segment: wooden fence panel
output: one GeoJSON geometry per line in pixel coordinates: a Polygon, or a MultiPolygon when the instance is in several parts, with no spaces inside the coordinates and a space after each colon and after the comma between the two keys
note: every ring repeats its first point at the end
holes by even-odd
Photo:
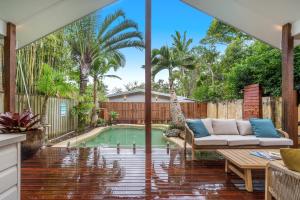
{"type": "MultiPolygon", "coordinates": [[[[106,109],[108,113],[114,111],[119,113],[118,123],[133,123],[144,124],[144,103],[134,102],[100,102],[100,108],[106,109]]],[[[207,107],[206,103],[180,103],[182,111],[186,118],[205,118],[207,115],[207,107]]],[[[152,103],[152,123],[166,123],[170,121],[170,103],[152,103]]]]}

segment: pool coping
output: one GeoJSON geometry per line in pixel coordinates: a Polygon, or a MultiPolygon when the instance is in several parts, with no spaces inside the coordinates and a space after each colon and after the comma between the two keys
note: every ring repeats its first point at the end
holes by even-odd
{"type": "MultiPolygon", "coordinates": [[[[145,127],[144,125],[130,124],[119,124],[110,126],[103,127],[99,127],[95,128],[92,130],[79,136],[76,136],[74,137],[61,142],[54,145],[51,147],[67,147],[69,143],[70,147],[71,147],[81,142],[97,136],[99,134],[111,128],[120,128],[124,127],[135,128],[141,128],[145,127]]],[[[166,129],[170,126],[169,125],[163,124],[152,124],[152,128],[161,129],[165,130],[166,129]]],[[[172,140],[170,140],[166,137],[170,142],[172,140]]]]}

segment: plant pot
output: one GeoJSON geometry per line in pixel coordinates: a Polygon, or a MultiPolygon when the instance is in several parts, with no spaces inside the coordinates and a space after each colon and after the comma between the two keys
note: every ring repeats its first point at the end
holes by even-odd
{"type": "Polygon", "coordinates": [[[26,134],[26,140],[21,143],[21,156],[22,160],[27,159],[34,155],[43,145],[43,136],[44,132],[42,129],[38,129],[38,130],[24,132],[22,133],[26,134]]]}

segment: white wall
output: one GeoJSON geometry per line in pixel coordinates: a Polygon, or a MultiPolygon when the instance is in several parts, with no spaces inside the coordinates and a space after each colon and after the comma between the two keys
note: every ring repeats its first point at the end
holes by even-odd
{"type": "Polygon", "coordinates": [[[6,34],[6,23],[2,20],[0,18],[0,35],[1,35],[5,36],[6,34]]]}

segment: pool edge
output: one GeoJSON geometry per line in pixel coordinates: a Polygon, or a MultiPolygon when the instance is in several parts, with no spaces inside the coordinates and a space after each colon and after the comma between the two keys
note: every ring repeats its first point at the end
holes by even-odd
{"type": "MultiPolygon", "coordinates": [[[[95,128],[90,131],[79,136],[76,136],[72,138],[66,140],[52,146],[53,147],[67,147],[69,142],[71,147],[83,141],[87,140],[96,136],[99,134],[100,134],[108,129],[113,128],[120,128],[124,127],[133,128],[140,128],[145,127],[144,125],[130,124],[118,124],[116,125],[109,126],[103,127],[99,127],[95,128]]],[[[169,125],[163,124],[152,124],[152,128],[165,130],[166,129],[170,126],[169,125]]]]}

